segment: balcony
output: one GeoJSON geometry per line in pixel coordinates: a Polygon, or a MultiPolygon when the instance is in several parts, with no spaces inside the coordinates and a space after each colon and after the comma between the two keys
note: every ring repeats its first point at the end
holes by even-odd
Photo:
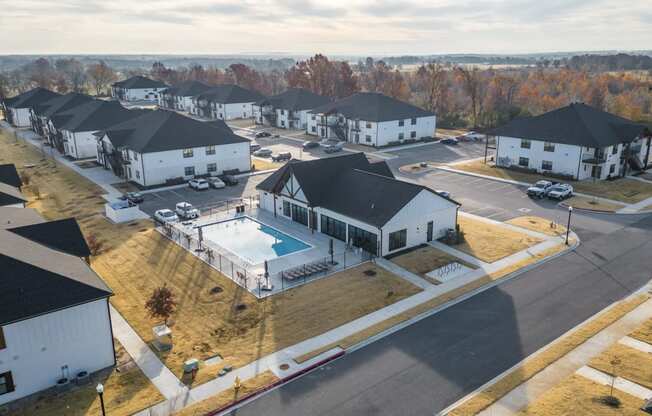
{"type": "Polygon", "coordinates": [[[594,165],[598,165],[603,164],[606,162],[606,158],[604,153],[600,153],[596,154],[592,153],[585,153],[587,154],[582,154],[582,163],[594,165]]]}

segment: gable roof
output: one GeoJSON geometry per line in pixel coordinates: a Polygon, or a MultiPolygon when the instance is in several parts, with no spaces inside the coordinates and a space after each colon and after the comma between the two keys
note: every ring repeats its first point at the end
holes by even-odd
{"type": "Polygon", "coordinates": [[[224,104],[237,103],[244,103],[255,102],[264,98],[263,94],[232,84],[225,84],[212,87],[209,89],[204,91],[197,96],[198,99],[204,99],[210,101],[224,104]]]}
{"type": "Polygon", "coordinates": [[[185,81],[181,83],[174,86],[168,88],[164,90],[164,93],[169,95],[184,96],[196,96],[203,93],[212,88],[213,87],[209,85],[200,81],[189,80],[191,81],[185,81]]]}
{"type": "Polygon", "coordinates": [[[275,108],[284,109],[294,111],[313,109],[332,102],[330,98],[316,94],[308,90],[300,88],[291,88],[281,93],[261,100],[256,103],[256,105],[261,106],[269,105],[275,108]]]}
{"type": "Polygon", "coordinates": [[[139,116],[144,115],[144,111],[132,110],[127,109],[115,101],[93,100],[69,110],[59,113],[53,118],[53,122],[58,129],[75,132],[92,131],[98,131],[139,116]]]}
{"type": "Polygon", "coordinates": [[[0,164],[0,182],[14,187],[19,188],[22,186],[22,181],[20,177],[14,164],[0,164]]]}
{"type": "Polygon", "coordinates": [[[4,100],[5,106],[9,108],[30,108],[56,97],[60,96],[60,94],[41,87],[38,87],[18,95],[4,100]]]}
{"type": "MultiPolygon", "coordinates": [[[[12,225],[21,224],[18,228],[8,229],[6,224],[0,224],[0,269],[4,271],[0,275],[0,325],[3,325],[111,296],[112,292],[104,282],[92,271],[88,265],[75,254],[69,254],[59,249],[61,245],[68,247],[70,242],[65,236],[62,243],[57,241],[58,236],[53,228],[48,244],[42,244],[34,238],[35,231],[26,227],[49,227],[45,221],[29,209],[0,208],[0,218],[8,218],[12,225]],[[25,237],[19,233],[24,233],[31,238],[25,237]]],[[[60,229],[61,224],[55,224],[54,228],[60,229]]],[[[71,229],[69,224],[66,229],[71,229]]],[[[63,220],[69,222],[75,220],[63,220]]]]}
{"type": "Polygon", "coordinates": [[[20,226],[13,228],[8,228],[8,230],[32,241],[43,245],[52,249],[58,250],[78,257],[86,257],[92,255],[80,228],[77,222],[74,218],[65,219],[20,226]]]}
{"type": "Polygon", "coordinates": [[[50,118],[60,112],[65,111],[95,99],[89,95],[72,92],[58,97],[53,98],[34,107],[34,111],[37,115],[50,118]]]}
{"type": "Polygon", "coordinates": [[[287,179],[292,175],[296,178],[311,207],[319,206],[377,227],[382,227],[401,209],[420,192],[425,190],[458,205],[456,201],[446,198],[423,186],[395,179],[388,166],[385,162],[370,163],[362,152],[353,154],[305,161],[290,161],[259,184],[256,188],[273,193],[279,193],[287,179]]]}
{"type": "Polygon", "coordinates": [[[13,186],[4,183],[0,183],[0,206],[4,206],[18,204],[27,202],[27,200],[22,194],[19,189],[13,186]]]}
{"type": "Polygon", "coordinates": [[[136,75],[127,79],[113,83],[112,86],[115,87],[127,89],[135,89],[158,88],[166,88],[167,86],[164,82],[156,80],[151,79],[140,75],[136,75]]]}
{"type": "Polygon", "coordinates": [[[211,145],[220,145],[238,143],[248,143],[249,139],[236,135],[229,127],[214,127],[213,125],[180,115],[173,111],[155,110],[141,116],[110,127],[103,131],[101,135],[106,135],[115,147],[125,147],[140,153],[148,153],[206,146],[211,145]]]}
{"type": "Polygon", "coordinates": [[[587,105],[582,103],[575,103],[538,116],[516,119],[503,126],[489,131],[490,135],[520,138],[595,148],[601,148],[624,142],[630,142],[646,131],[646,126],[587,105]]]}
{"type": "Polygon", "coordinates": [[[366,121],[379,122],[406,119],[417,117],[423,117],[434,116],[434,113],[422,109],[407,103],[379,93],[361,92],[313,109],[310,113],[321,114],[326,114],[339,113],[350,119],[357,119],[366,121]]]}

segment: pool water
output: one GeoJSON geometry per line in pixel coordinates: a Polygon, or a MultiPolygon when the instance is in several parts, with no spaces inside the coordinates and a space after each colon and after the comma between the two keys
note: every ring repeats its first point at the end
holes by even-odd
{"type": "Polygon", "coordinates": [[[203,240],[212,241],[242,258],[252,264],[259,264],[265,261],[310,248],[311,246],[280,231],[247,217],[242,217],[217,223],[202,227],[203,240]]]}

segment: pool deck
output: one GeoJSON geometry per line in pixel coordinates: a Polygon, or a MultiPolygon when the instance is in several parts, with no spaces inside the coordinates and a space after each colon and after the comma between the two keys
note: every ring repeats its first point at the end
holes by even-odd
{"type": "MultiPolygon", "coordinates": [[[[228,269],[221,271],[241,286],[246,288],[255,295],[261,297],[268,296],[298,285],[303,281],[290,282],[286,280],[282,281],[279,272],[301,266],[308,263],[323,261],[330,259],[329,248],[329,241],[333,240],[334,258],[337,263],[330,272],[310,277],[308,282],[361,263],[365,260],[358,249],[352,250],[347,248],[344,242],[330,237],[317,231],[312,232],[308,227],[280,216],[275,217],[273,213],[253,207],[247,206],[244,214],[236,214],[234,209],[205,216],[190,222],[178,223],[173,226],[184,234],[191,234],[196,240],[198,236],[197,226],[215,223],[245,216],[264,224],[305,243],[312,247],[268,260],[269,282],[274,289],[267,291],[259,291],[259,283],[264,284],[264,263],[250,264],[239,255],[205,238],[203,244],[233,262],[236,266],[246,270],[244,279],[231,277],[228,269]]],[[[191,244],[191,252],[206,261],[203,255],[194,251],[191,244]]],[[[210,264],[215,268],[220,269],[214,264],[210,264]]],[[[184,244],[179,244],[185,248],[184,244]]]]}

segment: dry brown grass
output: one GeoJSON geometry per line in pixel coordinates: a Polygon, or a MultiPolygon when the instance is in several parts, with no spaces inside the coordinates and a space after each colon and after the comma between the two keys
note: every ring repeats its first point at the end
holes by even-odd
{"type": "Polygon", "coordinates": [[[464,235],[464,242],[453,247],[488,263],[494,262],[515,253],[537,244],[543,240],[537,238],[486,222],[474,219],[467,216],[459,215],[458,222],[464,235]]]}
{"type": "Polygon", "coordinates": [[[174,416],[203,416],[210,412],[225,406],[240,398],[241,398],[279,380],[272,372],[266,371],[253,378],[242,382],[240,387],[237,391],[232,387],[218,394],[196,404],[189,406],[178,412],[174,413],[174,416]]]}
{"type": "MultiPolygon", "coordinates": [[[[605,181],[607,180],[593,182],[592,180],[574,181],[565,181],[571,184],[576,192],[583,193],[626,203],[637,203],[652,196],[652,184],[639,181],[627,178],[620,178],[612,181],[605,181]]],[[[456,169],[495,177],[529,183],[533,183],[539,180],[551,180],[551,178],[542,175],[519,172],[508,169],[495,167],[493,164],[486,164],[481,161],[473,161],[468,163],[456,164],[452,167],[456,169]]]]}
{"type": "Polygon", "coordinates": [[[652,344],[652,319],[649,319],[646,321],[630,334],[630,336],[639,340],[647,343],[652,344]]]}
{"type": "Polygon", "coordinates": [[[652,388],[652,356],[648,353],[617,343],[590,361],[589,365],[594,368],[613,376],[621,377],[648,388],[652,388]],[[621,363],[614,367],[610,363],[615,358],[619,359],[621,363]]]}
{"type": "MultiPolygon", "coordinates": [[[[102,252],[92,259],[92,268],[104,279],[114,292],[111,302],[147,343],[153,340],[152,327],[158,322],[147,315],[144,304],[155,288],[166,284],[176,296],[178,307],[171,320],[174,343],[172,350],[159,356],[176,375],[181,376],[183,362],[190,358],[204,359],[219,353],[224,357],[224,363],[239,367],[267,354],[317,335],[421,291],[405,280],[371,264],[366,264],[305,285],[261,301],[179,246],[171,242],[154,230],[151,221],[145,220],[119,225],[110,224],[102,215],[104,200],[99,196],[103,190],[64,166],[51,167],[51,163],[40,162],[40,154],[31,146],[5,145],[12,140],[0,135],[0,145],[3,149],[2,157],[21,168],[26,163],[38,163],[37,167],[30,169],[32,179],[44,192],[43,199],[29,203],[48,219],[76,216],[86,236],[95,235],[104,247],[102,252]],[[375,276],[367,276],[362,272],[371,268],[377,272],[375,276]],[[212,294],[210,290],[219,286],[223,292],[212,294]],[[239,310],[238,305],[244,305],[244,310],[239,310]]],[[[201,368],[194,383],[200,383],[214,377],[221,366],[201,368]]]]}
{"type": "Polygon", "coordinates": [[[522,365],[464,403],[449,414],[455,416],[468,416],[475,415],[495,402],[524,382],[528,380],[551,364],[571,351],[605,328],[613,323],[648,299],[648,295],[640,295],[620,302],[608,310],[600,314],[594,319],[574,331],[568,335],[558,340],[544,350],[532,357],[527,359],[522,365]]]}
{"type": "Polygon", "coordinates": [[[566,227],[559,224],[554,224],[554,229],[551,225],[551,221],[545,218],[533,216],[522,216],[506,221],[506,223],[552,236],[564,236],[566,232],[566,227]]]}
{"type": "Polygon", "coordinates": [[[426,245],[392,258],[391,261],[403,268],[435,284],[441,283],[425,274],[451,263],[456,262],[471,268],[475,269],[476,267],[468,264],[457,257],[452,256],[429,245],[426,245]]]}
{"type": "Polygon", "coordinates": [[[393,317],[378,323],[364,330],[318,349],[294,358],[299,364],[338,346],[344,349],[349,348],[392,327],[426,312],[436,308],[461,296],[504,277],[522,268],[540,261],[545,258],[563,251],[566,247],[563,245],[558,245],[507,267],[497,271],[489,275],[484,276],[423,303],[393,317]]]}
{"type": "MultiPolygon", "coordinates": [[[[164,400],[164,398],[157,389],[145,376],[134,363],[129,369],[119,372],[114,369],[105,370],[92,375],[92,381],[83,386],[76,386],[70,391],[61,395],[51,394],[39,394],[35,400],[24,401],[25,405],[10,413],[15,416],[49,416],[53,415],[62,416],[93,416],[101,414],[100,403],[95,388],[100,381],[105,387],[104,401],[107,413],[111,415],[122,416],[130,415],[164,400]]],[[[116,352],[119,363],[130,361],[130,357],[116,340],[116,352]]]]}
{"type": "Polygon", "coordinates": [[[280,168],[283,164],[281,163],[277,163],[267,160],[260,158],[253,158],[252,156],[252,170],[258,171],[262,171],[267,170],[276,169],[280,168]]]}
{"type": "Polygon", "coordinates": [[[518,415],[527,416],[643,416],[648,414],[640,410],[644,401],[621,391],[615,391],[615,395],[621,400],[621,405],[616,408],[604,404],[600,399],[610,394],[610,387],[596,383],[578,375],[572,375],[554,388],[548,391],[536,401],[518,413],[518,415]]]}
{"type": "Polygon", "coordinates": [[[574,207],[572,208],[584,209],[603,212],[614,212],[626,206],[624,204],[620,204],[605,202],[594,198],[579,196],[575,196],[565,201],[565,204],[574,207]]]}

